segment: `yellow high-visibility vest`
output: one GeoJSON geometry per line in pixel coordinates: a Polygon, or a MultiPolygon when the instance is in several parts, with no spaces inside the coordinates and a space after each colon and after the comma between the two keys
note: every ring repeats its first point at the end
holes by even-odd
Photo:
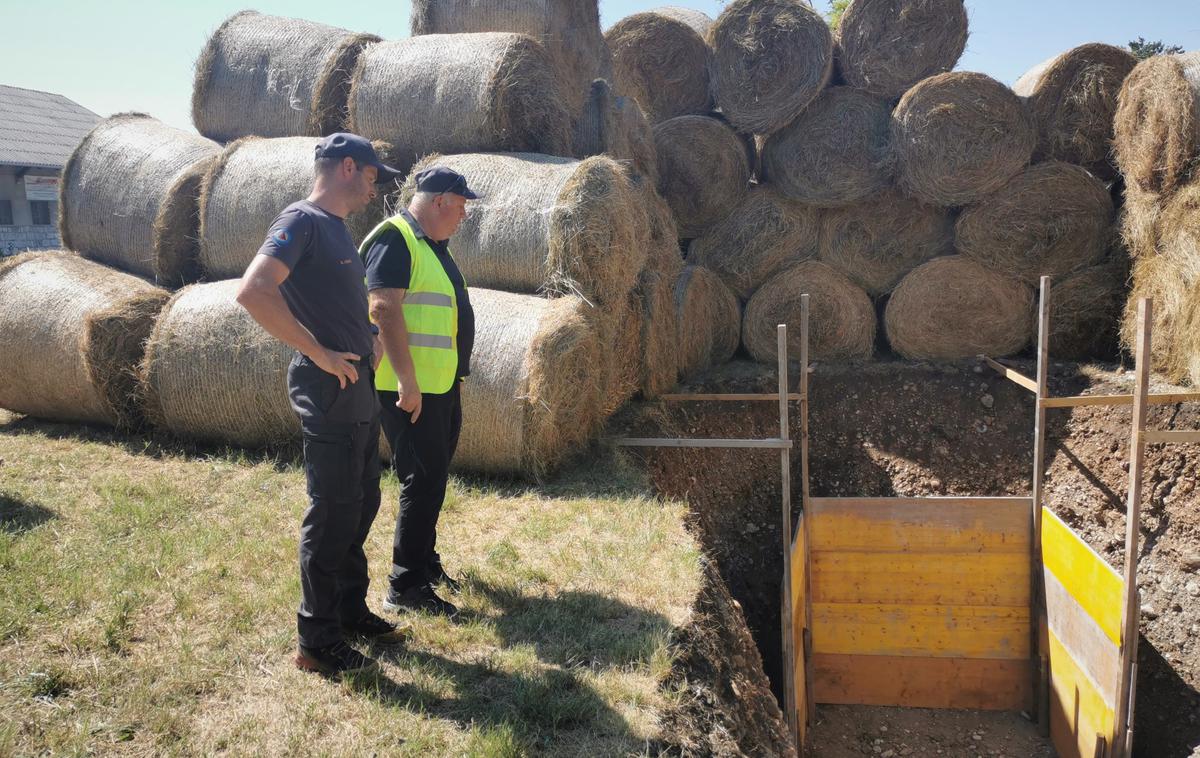
{"type": "MultiPolygon", "coordinates": [[[[421,393],[443,394],[453,387],[458,367],[458,306],[453,285],[435,252],[424,238],[419,238],[401,213],[381,222],[360,245],[360,255],[364,258],[377,237],[389,228],[401,232],[410,252],[411,266],[410,282],[403,303],[403,312],[408,331],[408,343],[421,393]]],[[[385,354],[375,375],[375,385],[378,390],[398,391],[398,376],[385,354]]]]}

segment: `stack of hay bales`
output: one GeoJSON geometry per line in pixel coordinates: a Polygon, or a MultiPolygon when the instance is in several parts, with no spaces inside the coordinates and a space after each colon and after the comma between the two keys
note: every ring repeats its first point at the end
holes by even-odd
{"type": "Polygon", "coordinates": [[[1117,161],[1126,184],[1127,202],[1123,218],[1123,238],[1133,257],[1132,290],[1125,309],[1121,330],[1122,345],[1131,352],[1136,348],[1137,301],[1144,296],[1154,298],[1153,367],[1175,382],[1189,381],[1194,385],[1200,384],[1200,53],[1158,56],[1140,62],[1123,84],[1115,120],[1117,161]]]}
{"type": "Polygon", "coordinates": [[[713,54],[707,38],[713,20],[701,11],[676,7],[665,7],[627,16],[605,32],[605,39],[612,54],[613,80],[618,89],[636,101],[653,124],[686,115],[704,115],[712,110],[713,100],[710,82],[713,54]]]}

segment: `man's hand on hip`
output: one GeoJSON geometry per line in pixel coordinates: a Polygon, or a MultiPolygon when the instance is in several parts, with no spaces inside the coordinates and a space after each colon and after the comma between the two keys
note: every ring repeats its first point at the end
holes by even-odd
{"type": "Polygon", "coordinates": [[[339,352],[322,348],[309,357],[323,370],[337,377],[342,390],[346,388],[347,382],[356,383],[358,379],[358,373],[356,367],[349,361],[357,361],[361,359],[359,355],[347,352],[339,352]]]}

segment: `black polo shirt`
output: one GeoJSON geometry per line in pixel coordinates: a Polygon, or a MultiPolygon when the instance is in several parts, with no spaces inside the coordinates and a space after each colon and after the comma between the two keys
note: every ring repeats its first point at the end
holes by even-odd
{"type": "MultiPolygon", "coordinates": [[[[411,254],[403,236],[398,230],[389,227],[374,240],[365,255],[367,290],[388,288],[409,290],[412,269],[411,254]]],[[[458,311],[458,333],[457,337],[458,357],[457,377],[461,378],[470,375],[470,362],[475,335],[475,318],[463,276],[449,252],[447,241],[437,241],[430,239],[407,210],[402,210],[401,214],[409,224],[418,239],[423,239],[431,246],[442,265],[454,289],[458,311]]]]}
{"type": "Polygon", "coordinates": [[[291,272],[280,286],[280,292],[295,318],[327,349],[367,356],[372,352],[374,330],[369,320],[366,288],[364,284],[365,269],[343,220],[306,199],[287,206],[276,219],[258,253],[280,260],[291,272]]]}

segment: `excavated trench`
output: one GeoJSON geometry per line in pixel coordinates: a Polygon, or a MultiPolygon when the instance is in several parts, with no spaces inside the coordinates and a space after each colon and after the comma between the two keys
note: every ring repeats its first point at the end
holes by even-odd
{"type": "MultiPolygon", "coordinates": [[[[974,362],[936,366],[896,362],[855,366],[817,366],[810,385],[811,495],[815,496],[1029,495],[1032,466],[1033,395],[974,362]]],[[[1141,585],[1144,598],[1157,606],[1143,621],[1139,660],[1137,756],[1187,757],[1200,740],[1200,600],[1188,594],[1189,581],[1200,582],[1200,508],[1192,488],[1199,472],[1185,451],[1153,448],[1148,452],[1141,585]]],[[[777,699],[781,696],[780,579],[782,575],[779,456],[772,450],[655,449],[636,452],[662,495],[689,501],[696,531],[744,613],[777,699]]],[[[1048,413],[1047,503],[1115,567],[1122,562],[1129,421],[1129,408],[1081,408],[1048,413]]],[[[644,403],[617,418],[615,429],[636,436],[749,438],[778,436],[778,406],[761,402],[644,403]]],[[[885,753],[888,721],[907,709],[820,708],[818,715],[834,730],[855,730],[854,744],[840,745],[847,735],[817,732],[817,756],[885,753]],[[861,731],[867,723],[881,726],[880,735],[861,731]]],[[[777,381],[771,367],[733,362],[680,391],[707,393],[773,393],[777,381]]],[[[1099,368],[1052,363],[1050,383],[1053,395],[1130,392],[1131,377],[1099,368]]],[[[900,723],[907,732],[930,732],[928,746],[945,744],[936,734],[962,714],[922,712],[900,723]]],[[[1171,405],[1154,409],[1150,423],[1158,428],[1200,428],[1200,414],[1171,405]]],[[[1018,717],[1011,723],[987,723],[976,731],[1009,731],[1010,755],[1033,754],[1021,733],[1034,729],[1018,717]]],[[[799,493],[800,455],[792,455],[792,491],[799,493]]],[[[791,435],[800,437],[798,406],[793,403],[791,435]]]]}

